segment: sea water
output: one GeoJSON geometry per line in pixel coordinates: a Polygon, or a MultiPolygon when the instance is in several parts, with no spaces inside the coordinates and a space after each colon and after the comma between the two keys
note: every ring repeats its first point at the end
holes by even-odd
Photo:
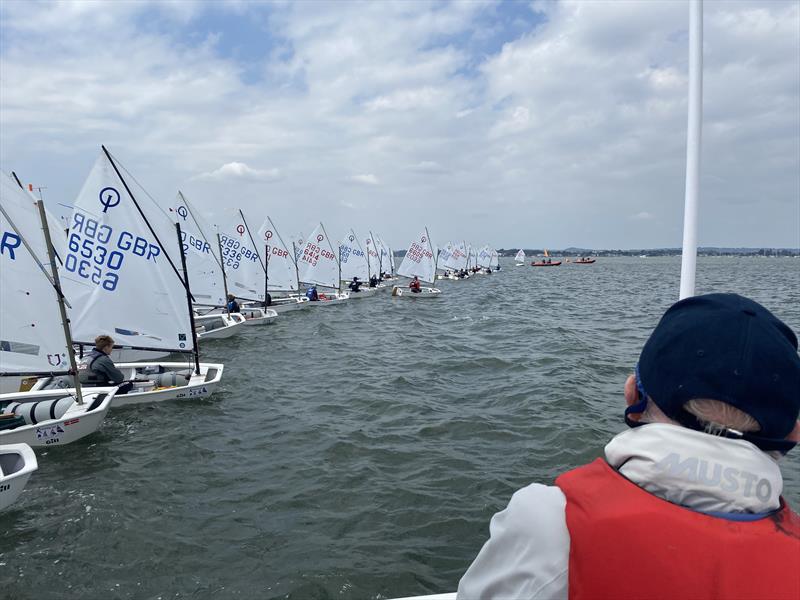
{"type": "MultiPolygon", "coordinates": [[[[453,590],[487,537],[489,521],[517,489],[533,481],[551,483],[558,473],[599,457],[607,440],[622,429],[623,385],[646,338],[666,308],[678,298],[679,258],[600,258],[596,264],[544,268],[518,267],[504,258],[502,272],[457,282],[440,280],[441,298],[421,300],[392,299],[389,294],[281,316],[273,326],[247,328],[241,336],[203,344],[202,359],[226,363],[223,384],[211,398],[112,410],[99,432],[75,444],[37,452],[40,467],[15,506],[0,515],[0,597],[5,598],[382,598],[453,590]]],[[[800,258],[699,258],[697,292],[731,291],[753,296],[800,332],[800,258]]],[[[788,502],[800,505],[798,451],[782,461],[788,502]]]]}

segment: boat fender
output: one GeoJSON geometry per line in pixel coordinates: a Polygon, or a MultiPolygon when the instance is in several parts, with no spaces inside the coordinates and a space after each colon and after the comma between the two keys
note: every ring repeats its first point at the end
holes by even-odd
{"type": "Polygon", "coordinates": [[[67,411],[74,401],[72,397],[69,396],[51,400],[44,400],[36,402],[26,402],[24,403],[14,402],[8,405],[7,410],[25,419],[26,424],[30,425],[34,425],[42,421],[60,419],[67,411]]]}

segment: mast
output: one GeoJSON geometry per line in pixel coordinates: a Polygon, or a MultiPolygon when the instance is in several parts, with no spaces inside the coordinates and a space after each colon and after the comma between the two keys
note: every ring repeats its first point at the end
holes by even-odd
{"type": "MultiPolygon", "coordinates": [[[[224,261],[222,261],[222,252],[221,235],[217,232],[218,247],[220,255],[220,264],[222,275],[224,291],[225,303],[225,309],[228,314],[230,314],[228,307],[228,293],[227,280],[225,271],[224,266],[224,261]]],[[[184,267],[185,270],[185,264],[184,267]]]]}
{"type": "Polygon", "coordinates": [[[689,47],[689,87],[685,194],[683,241],[681,269],[680,300],[695,294],[697,248],[697,223],[699,195],[702,130],[702,76],[703,4],[702,0],[689,0],[690,18],[689,47]]]}
{"type": "Polygon", "coordinates": [[[265,244],[265,272],[264,305],[265,309],[267,307],[268,289],[268,277],[269,255],[270,251],[269,248],[269,244],[265,244]]]}
{"type": "Polygon", "coordinates": [[[298,296],[300,292],[299,269],[297,263],[297,256],[296,245],[294,241],[292,241],[292,248],[293,254],[295,258],[294,261],[296,274],[298,293],[298,296]]]}
{"type": "Polygon", "coordinates": [[[75,356],[69,322],[66,310],[64,296],[62,293],[55,260],[55,253],[53,247],[43,203],[40,199],[36,203],[40,218],[47,248],[48,258],[51,268],[52,278],[51,282],[56,292],[60,315],[67,348],[67,352],[78,404],[84,404],[75,356]]]}
{"type": "Polygon", "coordinates": [[[177,236],[177,240],[180,253],[182,266],[184,274],[184,284],[186,292],[187,306],[189,312],[191,333],[192,337],[195,366],[195,374],[200,374],[199,353],[196,328],[193,308],[192,304],[193,298],[190,291],[188,276],[188,270],[186,264],[186,259],[183,247],[183,242],[180,222],[175,223],[177,236]]]}

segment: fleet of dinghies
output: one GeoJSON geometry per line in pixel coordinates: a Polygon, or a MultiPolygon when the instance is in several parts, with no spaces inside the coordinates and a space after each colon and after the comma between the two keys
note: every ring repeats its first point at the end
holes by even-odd
{"type": "Polygon", "coordinates": [[[229,208],[209,219],[180,191],[166,203],[155,200],[104,146],[75,201],[67,231],[15,177],[0,176],[0,302],[0,446],[0,511],[15,502],[38,465],[31,447],[64,445],[95,432],[111,408],[172,400],[197,400],[211,395],[222,380],[224,364],[200,362],[201,345],[238,334],[244,327],[269,324],[285,313],[372,297],[391,286],[393,298],[433,298],[442,294],[434,285],[439,267],[449,279],[467,278],[469,273],[499,269],[498,253],[487,246],[476,251],[462,241],[438,249],[432,242],[427,228],[410,244],[400,267],[396,268],[392,248],[374,232],[360,239],[352,228],[339,242],[330,238],[321,221],[310,235],[284,239],[269,215],[256,222],[240,208],[229,208]],[[114,385],[98,387],[80,382],[90,365],[90,351],[97,335],[110,335],[116,343],[111,357],[124,376],[125,391],[114,385]],[[431,285],[400,284],[400,276],[431,285]]]}

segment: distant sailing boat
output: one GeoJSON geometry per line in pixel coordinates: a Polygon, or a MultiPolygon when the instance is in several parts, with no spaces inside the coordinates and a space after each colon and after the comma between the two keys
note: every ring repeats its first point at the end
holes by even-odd
{"type": "Polygon", "coordinates": [[[350,291],[350,299],[364,298],[373,296],[380,290],[386,289],[384,285],[380,285],[380,287],[369,287],[368,283],[370,276],[367,256],[352,228],[343,241],[339,243],[339,260],[341,267],[341,278],[343,282],[352,282],[353,278],[358,278],[362,284],[357,291],[350,291]]]}
{"type": "Polygon", "coordinates": [[[515,256],[515,260],[516,266],[524,266],[524,262],[526,257],[524,252],[521,248],[515,256]]]}
{"type": "MultiPolygon", "coordinates": [[[[72,336],[43,204],[35,200],[9,177],[2,174],[0,181],[0,307],[0,377],[41,376],[69,376],[75,390],[29,391],[0,394],[0,444],[26,444],[30,446],[64,445],[84,437],[99,429],[117,390],[116,386],[97,388],[87,393],[81,387],[77,377],[77,365],[72,345],[72,336]]],[[[20,448],[15,454],[24,461],[30,456],[20,448]]]]}
{"type": "Polygon", "coordinates": [[[341,268],[338,258],[338,252],[334,247],[321,222],[308,239],[298,259],[298,278],[301,283],[330,288],[334,290],[333,292],[318,293],[319,301],[311,301],[312,306],[337,304],[349,299],[349,294],[341,291],[341,268]]]}
{"type": "Polygon", "coordinates": [[[265,307],[267,282],[266,264],[262,255],[262,242],[256,242],[257,237],[254,233],[242,209],[226,210],[218,224],[220,231],[219,242],[223,268],[225,269],[228,293],[246,302],[240,302],[240,313],[245,319],[245,325],[263,325],[274,321],[278,315],[273,309],[265,307]]]}
{"type": "Polygon", "coordinates": [[[226,308],[219,312],[219,307],[226,307],[228,291],[224,268],[221,258],[222,251],[219,234],[211,234],[212,229],[179,190],[173,206],[169,208],[171,221],[181,226],[182,248],[186,260],[193,301],[193,307],[196,313],[195,318],[199,339],[226,339],[238,333],[244,323],[244,316],[228,315],[226,308]]]}
{"type": "Polygon", "coordinates": [[[276,227],[268,215],[258,232],[258,237],[265,248],[265,295],[269,294],[271,301],[269,305],[271,309],[279,313],[295,311],[307,307],[308,299],[298,295],[300,286],[299,284],[295,249],[290,245],[285,244],[276,227]],[[269,290],[283,294],[274,298],[269,290]]]}
{"type": "MultiPolygon", "coordinates": [[[[399,275],[410,278],[416,277],[421,281],[433,284],[435,282],[437,254],[430,239],[427,228],[425,228],[421,234],[411,243],[401,264],[397,271],[399,275]]],[[[392,290],[392,297],[409,298],[428,298],[441,296],[441,290],[433,287],[420,287],[420,291],[415,293],[409,288],[403,289],[395,285],[392,290]]]]}

